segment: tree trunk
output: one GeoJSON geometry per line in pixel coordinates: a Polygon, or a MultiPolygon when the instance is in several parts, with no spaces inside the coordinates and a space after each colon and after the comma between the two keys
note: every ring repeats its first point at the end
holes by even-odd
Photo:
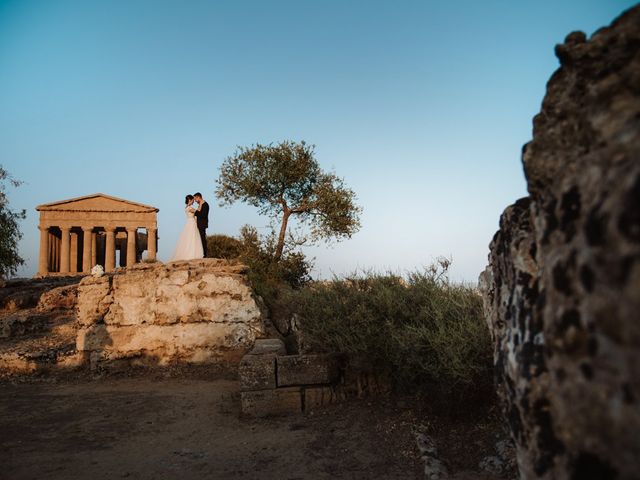
{"type": "Polygon", "coordinates": [[[278,262],[281,257],[283,252],[285,239],[288,220],[292,212],[287,208],[285,208],[283,216],[282,222],[275,254],[275,261],[278,262]]]}

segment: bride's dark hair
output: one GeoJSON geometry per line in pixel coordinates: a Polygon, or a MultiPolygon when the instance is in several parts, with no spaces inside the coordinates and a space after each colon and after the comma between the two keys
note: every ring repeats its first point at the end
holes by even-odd
{"type": "Polygon", "coordinates": [[[185,205],[189,203],[189,201],[194,199],[195,198],[191,195],[186,195],[185,200],[185,205]]]}

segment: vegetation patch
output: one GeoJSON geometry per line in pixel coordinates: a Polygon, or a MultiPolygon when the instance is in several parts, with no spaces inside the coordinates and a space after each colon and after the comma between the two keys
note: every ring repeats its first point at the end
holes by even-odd
{"type": "Polygon", "coordinates": [[[352,366],[362,373],[389,376],[396,390],[411,392],[430,390],[449,394],[456,390],[460,393],[483,396],[492,390],[492,352],[488,329],[483,319],[481,297],[474,288],[450,282],[447,276],[448,261],[441,261],[438,265],[403,276],[391,273],[365,272],[323,282],[314,282],[298,290],[289,292],[289,303],[297,318],[304,350],[315,352],[340,352],[347,355],[352,366]]]}

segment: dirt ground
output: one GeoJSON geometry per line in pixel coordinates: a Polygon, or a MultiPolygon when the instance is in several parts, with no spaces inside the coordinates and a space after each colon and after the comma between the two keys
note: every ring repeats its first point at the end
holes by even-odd
{"type": "Polygon", "coordinates": [[[147,375],[134,378],[94,377],[65,379],[47,378],[26,381],[4,380],[0,383],[0,479],[7,479],[202,479],[402,479],[423,478],[423,465],[415,444],[414,427],[422,422],[433,435],[440,435],[444,453],[454,457],[446,459],[456,471],[477,465],[479,455],[493,443],[495,426],[492,422],[474,433],[466,426],[444,430],[440,424],[419,421],[410,401],[399,399],[354,400],[325,407],[310,414],[257,420],[240,418],[237,381],[226,378],[213,379],[162,377],[147,375]]]}

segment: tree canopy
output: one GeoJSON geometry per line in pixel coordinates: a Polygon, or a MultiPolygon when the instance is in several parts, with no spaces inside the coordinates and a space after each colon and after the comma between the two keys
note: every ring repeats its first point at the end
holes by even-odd
{"type": "Polygon", "coordinates": [[[19,266],[24,264],[23,258],[19,256],[18,247],[18,242],[22,237],[19,227],[18,222],[26,217],[25,210],[15,212],[9,209],[9,202],[5,192],[6,184],[8,183],[15,187],[19,186],[22,182],[13,179],[9,173],[0,165],[0,278],[5,278],[16,273],[19,266]]]}
{"type": "Polygon", "coordinates": [[[242,201],[259,209],[259,213],[267,215],[281,222],[276,244],[275,259],[280,260],[284,248],[289,219],[293,216],[303,225],[309,226],[309,230],[303,238],[311,241],[349,238],[359,230],[361,208],[355,203],[356,195],[336,174],[322,171],[314,155],[314,146],[303,142],[284,141],[278,144],[261,145],[257,144],[250,147],[239,147],[234,155],[226,158],[220,168],[216,194],[223,206],[242,201]]]}

